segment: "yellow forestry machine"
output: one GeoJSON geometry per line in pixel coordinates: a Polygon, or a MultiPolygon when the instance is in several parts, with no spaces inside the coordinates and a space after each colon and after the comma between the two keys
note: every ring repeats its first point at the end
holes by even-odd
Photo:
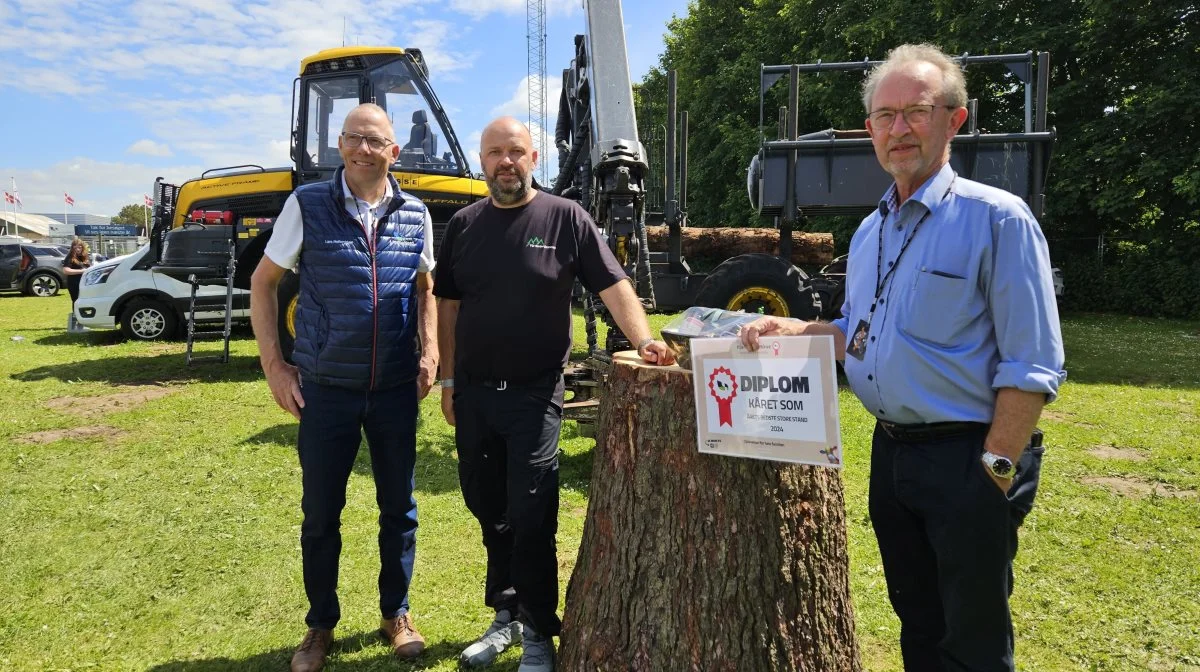
{"type": "MultiPolygon", "coordinates": [[[[337,141],[344,118],[354,106],[371,101],[388,112],[402,150],[391,171],[403,189],[424,200],[434,220],[434,246],[440,242],[447,221],[457,210],[487,195],[486,184],[471,174],[469,164],[445,112],[429,82],[428,68],[419,49],[356,46],[328,49],[304,59],[294,83],[291,143],[292,166],[279,168],[244,165],[213,169],[179,186],[156,180],[150,252],[142,262],[143,266],[192,284],[191,315],[188,320],[188,364],[191,360],[198,285],[225,285],[225,330],[225,356],[227,362],[230,322],[235,300],[246,301],[249,296],[235,290],[249,289],[250,279],[271,234],[273,224],[289,194],[300,185],[329,179],[341,164],[337,141]]],[[[295,337],[294,320],[299,281],[289,272],[279,288],[279,337],[285,355],[289,360],[295,337]]]]}

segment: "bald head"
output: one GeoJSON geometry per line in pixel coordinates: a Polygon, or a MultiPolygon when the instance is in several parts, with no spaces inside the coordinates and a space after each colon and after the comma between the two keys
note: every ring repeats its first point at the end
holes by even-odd
{"type": "Polygon", "coordinates": [[[536,196],[536,190],[532,189],[532,176],[539,156],[533,147],[530,131],[524,124],[512,117],[501,117],[488,124],[481,134],[480,159],[492,201],[497,207],[515,207],[526,204],[536,196]]]}
{"type": "Polygon", "coordinates": [[[393,128],[385,110],[377,104],[371,103],[363,103],[353,108],[347,115],[343,123],[342,132],[353,131],[352,127],[361,124],[368,124],[377,128],[386,129],[386,133],[379,134],[394,142],[395,137],[393,128]]]}
{"type": "Polygon", "coordinates": [[[528,128],[519,120],[510,116],[506,116],[495,119],[486,126],[482,132],[480,149],[482,154],[489,145],[489,140],[512,138],[521,138],[527,146],[532,146],[532,139],[528,128]]]}

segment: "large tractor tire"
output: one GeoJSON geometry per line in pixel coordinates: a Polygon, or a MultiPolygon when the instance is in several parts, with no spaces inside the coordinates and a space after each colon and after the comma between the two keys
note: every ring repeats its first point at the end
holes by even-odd
{"type": "Polygon", "coordinates": [[[696,305],[713,308],[811,320],[821,316],[821,299],[811,287],[808,276],[801,270],[782,258],[770,254],[756,253],[742,255],[726,260],[711,273],[700,287],[696,297],[696,305]]]}
{"type": "Polygon", "coordinates": [[[278,338],[283,357],[288,363],[292,363],[292,358],[296,336],[295,321],[299,295],[299,278],[295,273],[289,270],[284,275],[277,288],[278,310],[278,338]]]}

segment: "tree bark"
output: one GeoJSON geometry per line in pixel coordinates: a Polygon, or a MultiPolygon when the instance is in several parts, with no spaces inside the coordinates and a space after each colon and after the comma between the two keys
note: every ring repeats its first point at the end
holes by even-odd
{"type": "MultiPolygon", "coordinates": [[[[718,261],[741,254],[754,253],[778,254],[779,231],[769,228],[705,227],[689,227],[681,229],[682,256],[711,259],[718,261]]],[[[831,262],[833,258],[834,242],[832,233],[814,233],[792,231],[793,248],[791,258],[793,264],[812,271],[831,262]]],[[[647,226],[648,241],[652,251],[666,251],[668,244],[668,226],[647,226]]]]}
{"type": "Polygon", "coordinates": [[[560,655],[561,669],[570,671],[613,670],[775,670],[856,672],[860,670],[851,602],[842,485],[837,470],[697,453],[692,373],[681,368],[644,366],[633,353],[616,354],[601,405],[587,518],[577,563],[568,588],[560,655]]]}

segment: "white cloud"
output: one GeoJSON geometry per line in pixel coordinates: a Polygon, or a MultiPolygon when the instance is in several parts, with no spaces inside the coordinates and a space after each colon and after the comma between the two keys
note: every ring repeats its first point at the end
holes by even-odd
{"type": "Polygon", "coordinates": [[[481,138],[481,131],[477,130],[470,133],[466,138],[463,149],[467,157],[472,171],[477,173],[482,171],[482,166],[480,158],[479,149],[481,138]]]}
{"type": "Polygon", "coordinates": [[[22,69],[6,68],[6,72],[0,75],[0,85],[10,85],[17,89],[29,92],[40,93],[51,91],[72,96],[80,97],[98,94],[102,91],[102,87],[82,81],[70,73],[51,68],[35,68],[22,69]]]}
{"type": "MultiPolygon", "coordinates": [[[[525,75],[517,85],[512,96],[506,101],[492,108],[490,113],[493,117],[502,116],[513,116],[519,119],[527,119],[529,112],[529,99],[530,77],[525,75]]],[[[551,86],[543,86],[543,95],[547,117],[547,125],[553,125],[553,120],[557,118],[558,104],[562,88],[561,78],[552,78],[547,81],[551,86]]]]}
{"type": "Polygon", "coordinates": [[[448,51],[445,47],[449,44],[463,43],[464,29],[445,21],[422,19],[418,19],[410,22],[403,42],[407,47],[420,49],[429,69],[431,79],[445,79],[451,81],[457,80],[455,73],[471,68],[478,57],[478,53],[448,51]]]}
{"type": "Polygon", "coordinates": [[[162,176],[166,181],[178,184],[189,178],[198,176],[203,169],[199,166],[180,165],[166,168],[137,163],[100,161],[87,158],[76,158],[36,170],[26,170],[10,167],[0,168],[1,173],[15,177],[24,205],[24,212],[48,212],[55,213],[63,211],[63,192],[70,193],[77,202],[72,211],[113,216],[125,205],[141,202],[141,194],[149,194],[156,177],[162,176]],[[131,200],[128,194],[138,194],[131,200]]]}
{"type": "MultiPolygon", "coordinates": [[[[527,12],[527,0],[451,0],[450,7],[459,12],[473,16],[477,19],[481,19],[492,13],[517,14],[523,14],[527,12]]],[[[569,15],[581,11],[582,5],[581,0],[545,0],[545,4],[547,16],[569,15]]]]}
{"type": "Polygon", "coordinates": [[[170,148],[165,144],[156,142],[149,139],[143,139],[136,142],[127,149],[127,153],[163,157],[168,157],[172,155],[170,148]]]}
{"type": "MultiPolygon", "coordinates": [[[[543,88],[546,116],[546,129],[540,129],[537,123],[529,124],[531,133],[544,158],[549,150],[553,148],[553,133],[558,113],[558,105],[562,87],[561,78],[550,80],[551,86],[543,88]],[[542,141],[538,143],[539,131],[543,132],[542,141]]],[[[519,83],[510,99],[490,110],[491,117],[512,116],[524,122],[529,120],[529,88],[530,76],[525,76],[519,83]]]]}
{"type": "MultiPolygon", "coordinates": [[[[477,20],[499,13],[520,17],[526,8],[524,0],[451,0],[448,7],[429,8],[414,0],[116,0],[102,3],[73,0],[0,0],[0,55],[10,66],[0,70],[0,99],[15,91],[62,98],[82,111],[103,107],[121,112],[137,126],[107,150],[111,155],[124,149],[126,161],[78,159],[34,171],[11,167],[2,174],[16,176],[29,212],[61,210],[63,190],[77,199],[77,211],[113,214],[134,194],[147,193],[157,175],[179,182],[197,176],[207,168],[252,162],[267,167],[288,165],[292,86],[301,58],[341,44],[396,45],[421,48],[435,83],[463,81],[498,40],[510,45],[509,56],[524,56],[524,31],[491,34],[477,20]],[[168,156],[176,166],[162,166],[168,156]]],[[[546,0],[548,15],[579,14],[580,0],[546,0]]],[[[527,118],[527,87],[524,81],[507,104],[520,105],[504,112],[527,118]]],[[[552,91],[547,92],[547,124],[553,128],[560,83],[554,78],[552,91]]],[[[478,130],[463,143],[473,169],[478,170],[478,130]]],[[[493,101],[475,102],[471,114],[487,110],[493,101]]],[[[453,121],[475,116],[450,112],[453,121]]],[[[522,57],[514,72],[526,69],[522,57]]]]}
{"type": "Polygon", "coordinates": [[[129,106],[132,111],[149,119],[149,130],[157,137],[169,141],[176,152],[197,157],[205,165],[211,167],[249,163],[270,167],[289,164],[290,93],[287,98],[280,95],[252,95],[237,93],[221,96],[198,92],[207,103],[199,109],[189,101],[155,99],[138,101],[129,106]]]}
{"type": "Polygon", "coordinates": [[[0,70],[0,92],[9,87],[41,95],[51,92],[75,98],[81,106],[103,100],[130,111],[162,143],[154,145],[129,137],[126,152],[155,156],[188,153],[209,166],[242,163],[277,165],[290,163],[287,138],[290,130],[292,83],[301,59],[318,51],[348,43],[415,46],[421,48],[434,77],[452,81],[473,66],[479,55],[447,47],[461,43],[463,30],[449,22],[427,19],[414,7],[404,21],[390,22],[369,17],[390,17],[416,4],[416,0],[260,0],[252,3],[229,0],[138,0],[109,7],[56,0],[18,0],[20,22],[0,23],[0,57],[21,65],[0,70]]]}

